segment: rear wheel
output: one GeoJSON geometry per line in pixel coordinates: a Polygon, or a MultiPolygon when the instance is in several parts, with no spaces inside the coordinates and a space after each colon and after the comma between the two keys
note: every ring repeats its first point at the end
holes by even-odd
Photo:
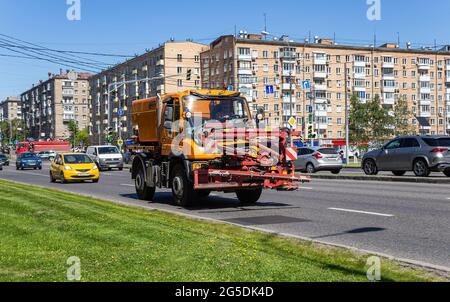
{"type": "Polygon", "coordinates": [[[135,183],[136,190],[138,197],[140,200],[153,201],[154,196],[156,191],[156,187],[148,187],[145,181],[145,172],[144,168],[140,164],[139,169],[139,170],[136,176],[135,183]]]}
{"type": "Polygon", "coordinates": [[[336,175],[340,174],[341,170],[335,170],[331,171],[332,174],[336,175]]]}
{"type": "Polygon", "coordinates": [[[237,197],[241,203],[248,204],[253,204],[257,203],[260,198],[262,194],[263,189],[262,187],[260,188],[245,190],[241,190],[236,192],[237,197]]]}
{"type": "Polygon", "coordinates": [[[446,169],[444,172],[444,174],[448,177],[450,177],[450,169],[446,169]]]}
{"type": "Polygon", "coordinates": [[[196,193],[193,188],[193,185],[189,181],[185,172],[181,165],[175,166],[173,171],[172,186],[172,192],[173,198],[177,205],[184,207],[192,205],[195,201],[196,193]]]}
{"type": "Polygon", "coordinates": [[[308,174],[313,174],[317,171],[316,170],[313,164],[312,163],[308,163],[310,164],[307,164],[306,170],[308,174]]]}
{"type": "Polygon", "coordinates": [[[393,173],[392,171],[393,175],[398,176],[404,176],[406,173],[406,171],[393,171],[393,173]]]}
{"type": "Polygon", "coordinates": [[[416,176],[419,177],[427,177],[429,176],[431,172],[426,161],[422,159],[419,159],[414,162],[414,164],[413,169],[416,176]]]}
{"type": "Polygon", "coordinates": [[[370,159],[369,159],[364,162],[363,169],[366,175],[377,175],[378,173],[378,168],[374,160],[370,159]]]}

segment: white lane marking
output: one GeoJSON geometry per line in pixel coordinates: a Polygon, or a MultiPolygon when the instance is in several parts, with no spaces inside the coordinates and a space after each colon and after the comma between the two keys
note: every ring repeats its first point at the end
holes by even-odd
{"type": "Polygon", "coordinates": [[[121,184],[121,186],[130,187],[135,187],[135,185],[127,184],[121,184]]]}
{"type": "Polygon", "coordinates": [[[310,187],[300,187],[300,190],[314,190],[314,188],[310,187]]]}
{"type": "Polygon", "coordinates": [[[387,214],[378,213],[372,212],[361,211],[348,209],[336,208],[329,208],[329,210],[339,211],[343,212],[356,213],[370,215],[385,217],[395,217],[395,215],[387,214]]]}

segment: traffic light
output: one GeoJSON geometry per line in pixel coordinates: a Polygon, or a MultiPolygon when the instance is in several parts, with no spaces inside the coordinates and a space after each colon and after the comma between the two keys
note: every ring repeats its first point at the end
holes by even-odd
{"type": "Polygon", "coordinates": [[[313,138],[313,126],[309,126],[308,129],[308,138],[313,138]]]}
{"type": "Polygon", "coordinates": [[[106,129],[106,140],[108,143],[112,143],[113,142],[114,130],[112,127],[110,127],[106,129]]]}

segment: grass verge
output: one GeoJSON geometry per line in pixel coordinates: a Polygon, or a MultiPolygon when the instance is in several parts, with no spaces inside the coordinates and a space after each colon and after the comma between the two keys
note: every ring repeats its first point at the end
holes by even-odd
{"type": "MultiPolygon", "coordinates": [[[[326,247],[316,244],[251,231],[228,225],[200,221],[166,213],[116,205],[108,202],[42,188],[0,181],[0,281],[67,281],[67,259],[72,256],[80,257],[82,281],[257,281],[284,281],[288,282],[309,281],[367,281],[367,255],[356,254],[343,249],[326,247]]],[[[423,271],[403,267],[391,261],[382,260],[382,281],[439,281],[437,277],[423,271]]]]}

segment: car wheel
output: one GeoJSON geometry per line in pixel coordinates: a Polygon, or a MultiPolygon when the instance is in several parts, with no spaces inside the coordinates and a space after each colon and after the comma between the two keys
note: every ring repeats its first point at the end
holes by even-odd
{"type": "Polygon", "coordinates": [[[369,159],[365,161],[363,165],[363,169],[366,175],[377,175],[378,173],[378,168],[374,160],[370,159],[369,159]]]}
{"type": "Polygon", "coordinates": [[[446,169],[444,172],[444,174],[448,177],[450,177],[450,169],[446,169]]]}
{"type": "Polygon", "coordinates": [[[153,200],[156,191],[156,187],[149,187],[146,185],[145,178],[145,171],[141,164],[140,166],[139,164],[139,169],[135,179],[135,186],[138,197],[140,200],[151,201],[153,200]]]}
{"type": "Polygon", "coordinates": [[[189,181],[183,167],[181,165],[177,165],[174,169],[172,183],[172,192],[173,198],[177,205],[184,207],[190,206],[194,203],[196,195],[192,185],[189,181]]]}
{"type": "Polygon", "coordinates": [[[91,182],[95,183],[99,183],[99,179],[96,179],[91,182]]]}
{"type": "Polygon", "coordinates": [[[393,171],[393,173],[392,171],[393,175],[397,176],[401,177],[399,176],[404,176],[406,173],[406,171],[393,171]]]}
{"type": "Polygon", "coordinates": [[[123,171],[123,167],[118,169],[120,170],[118,171],[123,171]]]}
{"type": "Polygon", "coordinates": [[[422,159],[419,159],[414,162],[413,170],[416,176],[419,177],[427,177],[429,176],[431,172],[426,161],[422,159]]]}
{"type": "Polygon", "coordinates": [[[50,176],[50,181],[51,183],[55,183],[56,181],[57,180],[53,177],[52,172],[49,172],[50,176]]]}
{"type": "Polygon", "coordinates": [[[332,174],[336,175],[340,174],[341,170],[335,170],[331,171],[332,174]]]}
{"type": "Polygon", "coordinates": [[[260,188],[245,190],[241,190],[236,192],[237,197],[241,203],[246,204],[253,204],[257,203],[260,198],[262,194],[263,189],[262,187],[260,188]]]}
{"type": "Polygon", "coordinates": [[[312,163],[308,163],[310,164],[307,164],[306,170],[308,174],[313,174],[317,171],[316,170],[313,164],[312,163]]]}
{"type": "Polygon", "coordinates": [[[60,180],[62,184],[66,184],[67,182],[67,180],[65,178],[64,173],[61,173],[60,178],[60,180]]]}

